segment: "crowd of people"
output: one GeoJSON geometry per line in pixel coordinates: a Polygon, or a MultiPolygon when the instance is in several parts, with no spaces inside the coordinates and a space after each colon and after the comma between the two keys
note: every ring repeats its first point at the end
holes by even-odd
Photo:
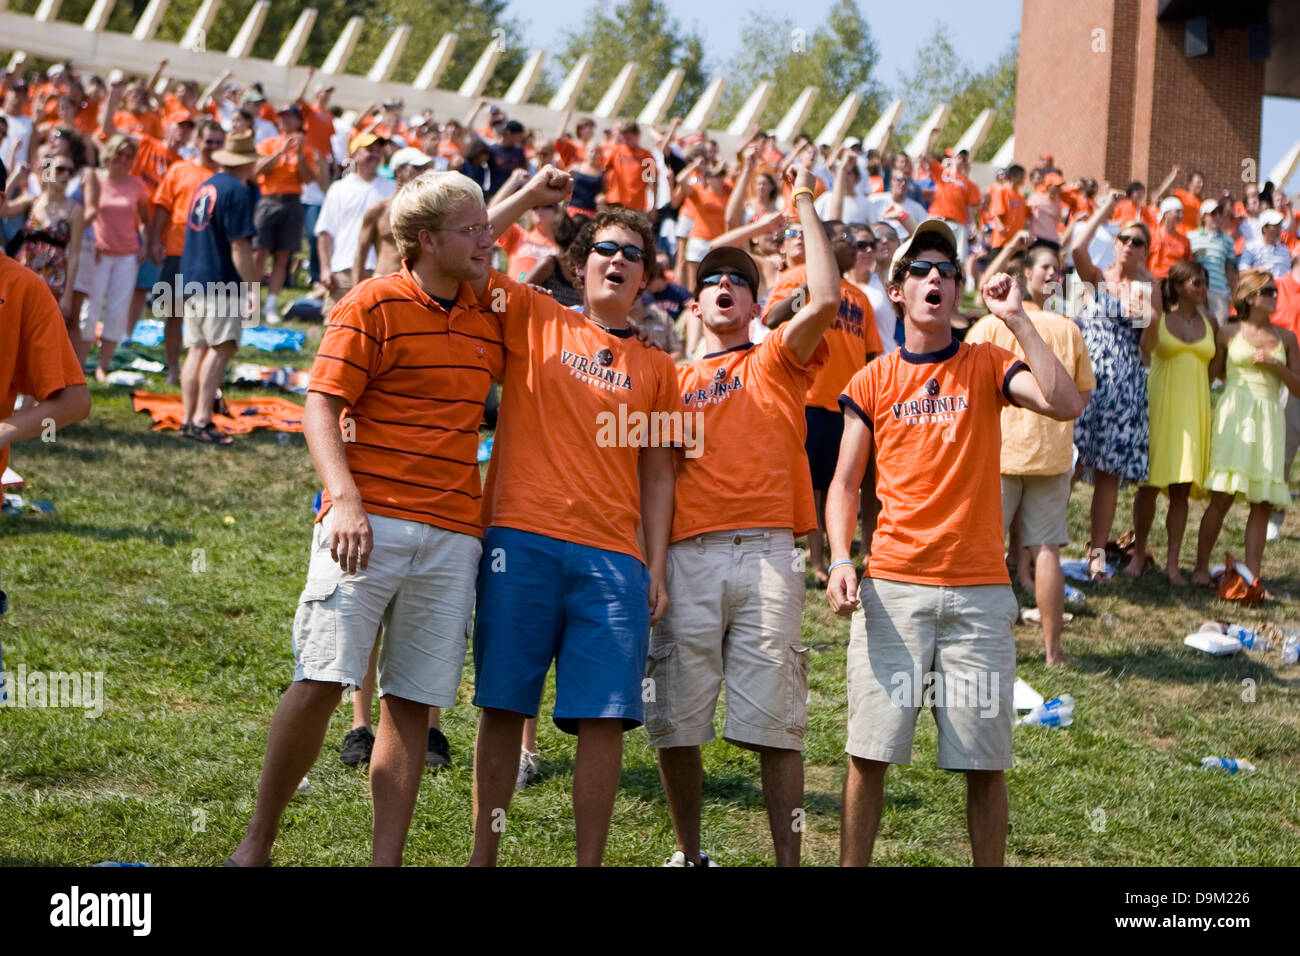
{"type": "Polygon", "coordinates": [[[511,795],[539,775],[536,720],[549,668],[556,666],[555,725],[578,738],[573,794],[579,863],[599,864],[608,834],[627,730],[643,723],[657,754],[676,841],[669,866],[713,865],[700,845],[701,745],[712,739],[719,691],[728,688],[724,739],[758,753],[777,863],[798,864],[809,653],[801,638],[805,561],[836,612],[851,616],[843,862],[870,861],[889,764],[909,763],[921,693],[900,704],[892,674],[951,684],[992,674],[996,707],[936,705],[939,766],[966,773],[973,861],[999,864],[1005,847],[1018,584],[1040,608],[1047,664],[1070,664],[1062,639],[1067,505],[1077,480],[1092,485],[1086,574],[1104,583],[1121,481],[1136,485],[1126,575],[1142,575],[1158,499],[1168,497],[1166,576],[1174,586],[1208,585],[1223,519],[1238,498],[1249,503],[1243,560],[1255,578],[1291,500],[1287,479],[1300,428],[1300,230],[1286,195],[1269,185],[1209,196],[1202,174],[1175,167],[1155,191],[1066,178],[1050,157],[1000,170],[986,191],[975,184],[965,150],[908,155],[797,139],[787,148],[758,129],[730,156],[703,133],[563,118],[554,130],[531,129],[482,100],[462,119],[408,113],[401,100],[368,106],[345,124],[326,81],[277,106],[256,85],[160,83],[166,62],[148,79],[90,78],[64,63],[39,74],[5,74],[0,136],[6,257],[0,258],[1,336],[14,342],[0,447],[33,434],[42,408],[63,425],[90,410],[82,369],[96,341],[101,381],[157,285],[202,289],[164,307],[167,374],[183,393],[185,437],[216,447],[233,441],[211,421],[219,389],[249,316],[280,322],[282,293],[301,265],[326,320],[302,419],[323,489],[306,582],[292,626],[295,675],[272,720],[254,818],[229,864],[266,864],[286,805],[317,756],[344,688],[358,689],[343,762],[371,767],[375,863],[400,863],[423,768],[451,762],[438,711],[454,703],[471,630],[477,732],[472,863],[494,864],[511,795]],[[601,421],[611,413],[674,425],[674,434],[608,442],[601,421]],[[1179,563],[1191,496],[1208,496],[1189,582],[1179,563]],[[495,406],[494,448],[482,484],[475,452],[485,411],[495,406]],[[37,404],[10,416],[17,391],[37,404]]]}

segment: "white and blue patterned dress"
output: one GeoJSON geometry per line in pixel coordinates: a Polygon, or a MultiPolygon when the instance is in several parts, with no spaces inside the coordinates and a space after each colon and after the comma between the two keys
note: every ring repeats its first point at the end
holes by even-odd
{"type": "Polygon", "coordinates": [[[1097,385],[1085,410],[1076,423],[1074,433],[1080,464],[1088,468],[1135,482],[1147,480],[1148,471],[1149,433],[1147,385],[1137,335],[1120,300],[1100,291],[1086,299],[1080,322],[1097,385]]]}

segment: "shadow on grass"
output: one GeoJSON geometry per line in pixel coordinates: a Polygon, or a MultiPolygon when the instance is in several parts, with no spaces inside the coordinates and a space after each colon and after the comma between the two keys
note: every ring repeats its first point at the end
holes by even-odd
{"type": "Polygon", "coordinates": [[[15,538],[24,534],[64,534],[110,542],[136,538],[148,541],[156,541],[170,547],[193,540],[194,536],[190,531],[151,529],[131,526],[117,527],[104,527],[88,524],[64,521],[57,519],[20,516],[5,520],[6,537],[15,538]]]}
{"type": "Polygon", "coordinates": [[[1279,677],[1270,665],[1243,655],[1220,657],[1209,655],[1189,657],[1183,653],[1186,649],[1180,644],[1177,649],[1133,649],[1114,654],[1080,653],[1075,668],[1083,672],[1113,676],[1137,676],[1168,683],[1197,684],[1216,681],[1236,684],[1245,678],[1274,685],[1290,685],[1292,681],[1279,677]]]}

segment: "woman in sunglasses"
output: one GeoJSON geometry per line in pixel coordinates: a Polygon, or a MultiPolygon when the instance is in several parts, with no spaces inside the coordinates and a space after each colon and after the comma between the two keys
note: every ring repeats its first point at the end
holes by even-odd
{"type": "MultiPolygon", "coordinates": [[[[499,423],[484,490],[484,537],[474,638],[475,705],[482,708],[475,758],[474,845],[471,864],[495,864],[503,819],[518,779],[523,721],[537,714],[552,660],[556,665],[555,725],[577,737],[573,794],[578,863],[597,866],[602,860],[622,764],[623,734],[643,721],[642,682],[651,626],[667,609],[666,564],[673,503],[675,451],[657,424],[681,418],[681,401],[675,365],[667,354],[640,343],[629,325],[628,314],[647,283],[646,257],[655,253],[654,235],[646,215],[612,205],[597,212],[569,248],[574,270],[583,287],[583,314],[559,305],[551,297],[494,272],[482,302],[499,303],[506,355],[499,423]]],[[[570,175],[546,166],[524,188],[489,210],[494,234],[500,234],[529,208],[564,200],[573,183],[570,175]]]]}
{"type": "Polygon", "coordinates": [[[1104,553],[1114,516],[1120,479],[1136,482],[1147,480],[1149,440],[1147,383],[1138,342],[1141,330],[1149,326],[1161,312],[1160,291],[1146,265],[1151,235],[1146,225],[1138,220],[1125,222],[1114,241],[1115,261],[1103,271],[1094,264],[1087,249],[1101,223],[1110,221],[1113,208],[1124,194],[1114,189],[1075,237],[1071,250],[1077,278],[1087,285],[1080,322],[1097,383],[1093,395],[1075,429],[1075,443],[1079,452],[1079,467],[1093,471],[1094,490],[1091,511],[1088,573],[1095,583],[1109,578],[1104,553]]]}
{"type": "Polygon", "coordinates": [[[69,327],[74,322],[72,276],[76,275],[83,228],[82,206],[67,195],[70,184],[75,182],[76,166],[68,156],[46,154],[40,163],[40,192],[0,205],[0,219],[25,214],[23,226],[6,247],[6,251],[21,264],[40,275],[51,290],[69,327]]]}
{"type": "Polygon", "coordinates": [[[1210,585],[1209,561],[1224,519],[1237,494],[1245,497],[1250,506],[1245,533],[1245,562],[1251,573],[1259,579],[1268,523],[1273,508],[1285,509],[1291,502],[1284,466],[1285,413],[1278,386],[1285,386],[1293,399],[1300,395],[1300,348],[1294,333],[1269,321],[1277,305],[1277,285],[1269,270],[1247,270],[1240,275],[1233,294],[1235,317],[1218,332],[1218,350],[1209,370],[1210,378],[1226,377],[1226,387],[1216,407],[1210,445],[1210,463],[1204,486],[1213,493],[1200,525],[1193,583],[1210,585]]]}
{"type": "Polygon", "coordinates": [[[1146,564],[1147,539],[1155,514],[1156,499],[1162,490],[1168,494],[1166,575],[1172,585],[1187,585],[1179,569],[1179,556],[1187,520],[1189,495],[1193,486],[1203,487],[1209,463],[1211,411],[1209,367],[1216,356],[1215,325],[1204,313],[1208,287],[1208,274],[1204,266],[1194,261],[1175,262],[1160,285],[1167,310],[1161,319],[1142,333],[1141,350],[1151,363],[1148,377],[1150,454],[1148,480],[1137,490],[1133,507],[1135,538],[1133,556],[1123,573],[1135,577],[1141,574],[1146,564]]]}

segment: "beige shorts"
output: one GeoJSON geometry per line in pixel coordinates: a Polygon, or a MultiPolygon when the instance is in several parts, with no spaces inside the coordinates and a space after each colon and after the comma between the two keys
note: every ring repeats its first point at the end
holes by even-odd
{"type": "Polygon", "coordinates": [[[807,725],[809,650],[800,637],[805,588],[802,557],[789,530],[760,529],[710,533],[673,544],[669,549],[667,575],[670,609],[652,631],[646,674],[645,724],[651,743],[659,748],[697,746],[714,738],[713,720],[720,689],[725,681],[727,702],[723,738],[736,743],[800,751],[807,725]]]}
{"type": "Polygon", "coordinates": [[[374,540],[367,569],[353,575],[345,574],[330,555],[332,510],[315,526],[308,576],[293,624],[294,680],[315,680],[360,687],[381,623],[384,630],[376,669],[379,693],[439,707],[454,706],[465,658],[481,545],[479,538],[418,522],[368,514],[374,540]]]}
{"type": "Polygon", "coordinates": [[[1019,513],[1020,542],[1022,547],[1062,545],[1068,543],[1067,511],[1070,494],[1070,472],[1055,475],[1001,475],[1001,485],[1004,532],[1009,533],[1013,518],[1019,513]]]}
{"type": "Polygon", "coordinates": [[[1211,290],[1207,292],[1207,310],[1221,326],[1229,318],[1230,298],[1229,292],[1216,292],[1211,290]]]}
{"type": "Polygon", "coordinates": [[[182,339],[184,347],[214,347],[227,342],[239,343],[244,320],[243,309],[228,297],[223,295],[206,296],[194,295],[185,301],[182,339]]]}
{"type": "Polygon", "coordinates": [[[938,730],[937,767],[950,770],[1004,770],[1011,767],[1015,649],[1011,628],[1018,610],[1010,585],[938,587],[864,577],[858,589],[862,607],[853,615],[847,659],[848,727],[846,753],[859,758],[895,764],[910,764],[917,715],[922,706],[931,707],[938,730]]]}

